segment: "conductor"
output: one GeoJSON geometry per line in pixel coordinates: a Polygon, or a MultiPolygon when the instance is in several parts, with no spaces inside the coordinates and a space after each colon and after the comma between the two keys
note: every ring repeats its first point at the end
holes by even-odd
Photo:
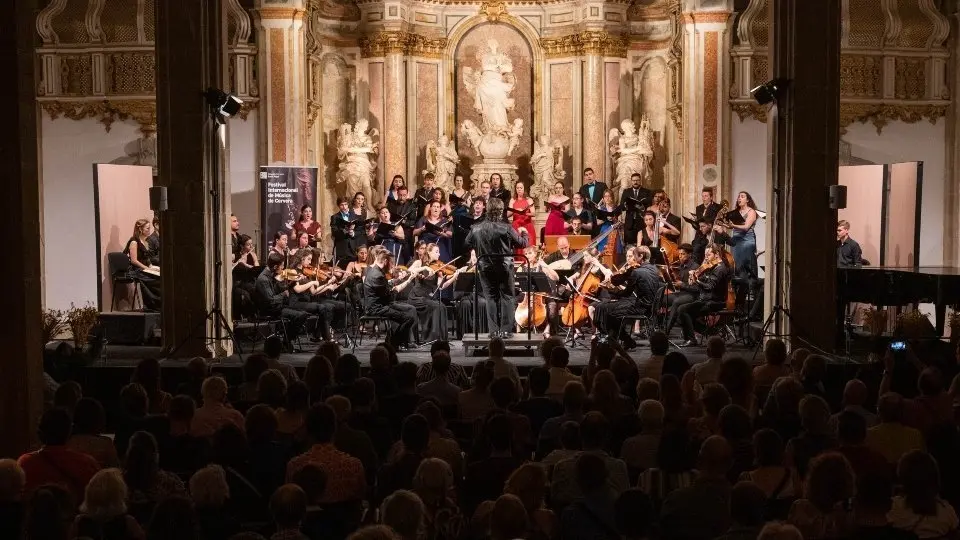
{"type": "Polygon", "coordinates": [[[477,269],[483,294],[487,304],[488,327],[492,337],[512,337],[515,305],[513,261],[514,249],[527,247],[528,241],[526,229],[521,228],[519,232],[504,221],[504,205],[502,200],[491,196],[486,209],[487,219],[471,228],[465,240],[466,249],[474,249],[478,260],[477,269]]]}

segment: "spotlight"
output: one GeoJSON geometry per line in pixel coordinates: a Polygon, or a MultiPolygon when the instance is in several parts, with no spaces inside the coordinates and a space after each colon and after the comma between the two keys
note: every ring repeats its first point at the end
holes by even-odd
{"type": "Polygon", "coordinates": [[[759,105],[765,105],[776,101],[781,93],[786,89],[790,81],[787,79],[778,78],[767,82],[752,89],[749,91],[759,105]]]}
{"type": "Polygon", "coordinates": [[[235,115],[240,111],[243,101],[235,96],[214,88],[210,88],[203,94],[214,115],[219,123],[224,123],[226,118],[229,118],[235,115]]]}

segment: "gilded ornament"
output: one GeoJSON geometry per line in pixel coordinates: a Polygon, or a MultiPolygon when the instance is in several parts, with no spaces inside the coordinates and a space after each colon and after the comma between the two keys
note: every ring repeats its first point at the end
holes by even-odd
{"type": "Polygon", "coordinates": [[[484,1],[480,8],[479,12],[487,17],[488,21],[493,22],[499,21],[501,17],[507,14],[506,4],[500,0],[487,0],[489,1],[484,1]]]}
{"type": "Polygon", "coordinates": [[[410,34],[408,41],[408,54],[415,56],[426,58],[433,58],[438,59],[442,57],[443,53],[447,46],[447,41],[446,37],[432,38],[417,34],[410,34]]]}
{"type": "Polygon", "coordinates": [[[107,132],[109,132],[113,123],[118,120],[132,120],[138,123],[143,133],[152,133],[156,131],[156,109],[154,100],[120,100],[116,101],[104,100],[96,101],[41,101],[39,106],[49,114],[51,119],[56,119],[62,116],[72,120],[81,120],[87,118],[95,118],[104,125],[107,132]]]}
{"type": "Polygon", "coordinates": [[[397,53],[402,54],[406,53],[411,36],[409,33],[400,31],[380,31],[360,39],[361,55],[366,58],[373,57],[381,57],[391,53],[397,53]]]}
{"type": "Polygon", "coordinates": [[[764,123],[767,121],[768,107],[754,103],[732,102],[731,105],[732,111],[737,114],[742,123],[748,117],[764,123]]]}

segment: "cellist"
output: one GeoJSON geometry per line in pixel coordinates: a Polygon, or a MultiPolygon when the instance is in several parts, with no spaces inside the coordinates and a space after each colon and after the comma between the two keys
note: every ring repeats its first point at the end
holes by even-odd
{"type": "MultiPolygon", "coordinates": [[[[543,335],[544,339],[550,338],[550,332],[559,333],[560,324],[558,303],[554,295],[557,290],[557,285],[559,278],[557,272],[550,268],[541,255],[541,250],[534,246],[528,246],[524,248],[524,254],[528,262],[530,272],[544,272],[550,285],[550,290],[547,294],[539,297],[545,302],[547,314],[547,324],[544,330],[543,335]]],[[[526,297],[518,306],[518,310],[524,309],[528,306],[525,305],[526,297]]],[[[517,278],[522,284],[524,278],[522,273],[518,273],[517,278]]]]}
{"type": "Polygon", "coordinates": [[[612,277],[612,272],[601,263],[599,250],[594,247],[588,247],[583,249],[582,267],[570,277],[567,287],[573,288],[570,299],[562,314],[562,322],[569,327],[577,326],[585,320],[592,319],[594,309],[592,303],[596,301],[596,294],[600,283],[612,277]]]}

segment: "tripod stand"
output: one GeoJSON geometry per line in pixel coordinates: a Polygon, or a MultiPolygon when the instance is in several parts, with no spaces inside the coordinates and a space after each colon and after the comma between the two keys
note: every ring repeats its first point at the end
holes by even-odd
{"type": "Polygon", "coordinates": [[[195,338],[197,333],[209,324],[213,325],[213,337],[205,337],[205,343],[217,344],[227,339],[231,340],[236,354],[240,356],[242,350],[221,308],[220,295],[222,288],[222,273],[223,267],[222,252],[220,191],[221,187],[220,160],[222,156],[221,152],[220,131],[226,126],[219,110],[220,105],[212,102],[214,98],[208,90],[207,96],[209,115],[208,124],[212,154],[210,161],[210,175],[212,187],[209,192],[211,199],[211,212],[213,216],[213,248],[214,258],[213,273],[214,277],[213,292],[213,305],[206,315],[191,331],[167,356],[173,357],[189,341],[195,338]]]}

